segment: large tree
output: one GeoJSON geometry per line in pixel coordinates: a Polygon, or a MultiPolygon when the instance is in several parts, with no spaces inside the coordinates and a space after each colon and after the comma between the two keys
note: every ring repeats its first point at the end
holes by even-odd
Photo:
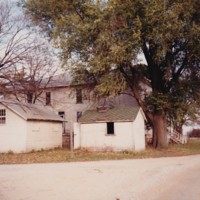
{"type": "Polygon", "coordinates": [[[200,73],[200,66],[199,62],[200,52],[200,38],[199,15],[200,5],[198,0],[188,0],[186,1],[174,0],[108,0],[102,1],[96,0],[26,0],[21,4],[24,6],[26,13],[35,24],[40,26],[50,39],[54,40],[54,44],[61,49],[61,56],[64,62],[68,62],[77,61],[77,67],[72,67],[75,74],[79,81],[84,80],[95,82],[95,90],[104,95],[114,95],[129,88],[131,89],[131,93],[136,99],[145,112],[152,124],[154,139],[153,143],[154,147],[167,147],[167,120],[169,116],[178,116],[181,114],[187,115],[187,110],[199,99],[200,73]],[[138,55],[143,54],[147,64],[138,64],[138,55]]]}

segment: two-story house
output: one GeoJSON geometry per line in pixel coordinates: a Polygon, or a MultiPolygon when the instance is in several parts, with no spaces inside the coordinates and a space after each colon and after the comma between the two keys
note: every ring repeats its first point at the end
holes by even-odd
{"type": "MultiPolygon", "coordinates": [[[[40,87],[41,91],[41,95],[37,99],[35,104],[41,104],[45,107],[51,108],[57,114],[64,119],[63,126],[63,146],[69,146],[69,137],[70,129],[73,130],[73,126],[74,122],[78,122],[80,117],[85,113],[85,111],[93,109],[94,111],[98,107],[104,107],[108,106],[109,107],[116,108],[122,106],[138,106],[136,100],[131,96],[126,94],[122,94],[112,98],[102,99],[98,101],[94,101],[92,97],[92,93],[88,89],[88,85],[81,85],[73,84],[70,75],[66,74],[56,75],[46,84],[44,79],[44,83],[45,87],[40,87]]],[[[18,95],[18,99],[23,102],[29,103],[32,102],[32,96],[33,96],[30,92],[26,93],[26,92],[18,95]]],[[[113,119],[109,118],[114,126],[115,117],[111,118],[113,119]]],[[[10,94],[8,98],[13,98],[10,94]]]]}

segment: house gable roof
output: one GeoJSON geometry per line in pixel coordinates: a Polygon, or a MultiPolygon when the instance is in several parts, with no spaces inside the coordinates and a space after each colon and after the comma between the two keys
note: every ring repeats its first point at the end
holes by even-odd
{"type": "Polygon", "coordinates": [[[42,87],[45,86],[48,88],[60,87],[64,87],[71,86],[72,82],[72,78],[70,74],[68,73],[65,73],[57,75],[53,76],[49,81],[49,79],[45,79],[43,80],[41,85],[42,87]]]}
{"type": "Polygon", "coordinates": [[[62,122],[63,120],[62,118],[57,115],[57,114],[47,107],[40,105],[31,104],[23,103],[17,101],[11,100],[1,100],[0,103],[4,105],[6,107],[11,110],[22,118],[27,121],[47,121],[62,122]]]}
{"type": "Polygon", "coordinates": [[[137,115],[141,108],[138,106],[126,106],[122,107],[119,107],[111,108],[104,112],[99,112],[96,110],[90,110],[86,111],[83,115],[79,120],[80,123],[89,123],[108,122],[127,122],[134,121],[137,115]]]}

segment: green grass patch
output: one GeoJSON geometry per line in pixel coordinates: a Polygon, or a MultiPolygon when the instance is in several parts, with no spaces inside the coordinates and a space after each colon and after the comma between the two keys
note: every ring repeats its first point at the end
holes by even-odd
{"type": "Polygon", "coordinates": [[[0,164],[19,164],[42,163],[46,163],[69,162],[86,161],[109,160],[115,160],[130,159],[153,158],[163,157],[182,156],[200,154],[200,140],[190,140],[187,144],[183,145],[170,144],[168,149],[154,149],[148,146],[145,151],[137,152],[128,151],[114,152],[92,152],[87,149],[75,150],[73,158],[72,158],[69,150],[60,148],[49,150],[34,151],[27,153],[14,154],[13,152],[3,153],[0,154],[0,164]]]}

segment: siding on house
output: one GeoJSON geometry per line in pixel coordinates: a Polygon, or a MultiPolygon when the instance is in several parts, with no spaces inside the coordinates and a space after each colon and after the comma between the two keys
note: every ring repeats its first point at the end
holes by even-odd
{"type": "Polygon", "coordinates": [[[10,110],[5,107],[4,105],[0,104],[0,109],[6,109],[6,123],[4,124],[0,124],[0,152],[10,152],[8,151],[22,152],[26,150],[26,136],[27,128],[26,121],[14,113],[10,110]]]}
{"type": "Polygon", "coordinates": [[[114,123],[115,131],[114,135],[107,135],[106,133],[107,127],[106,123],[101,123],[85,124],[81,124],[81,147],[84,148],[89,148],[93,150],[116,150],[114,151],[121,150],[134,150],[134,139],[132,122],[116,122],[114,123]]]}
{"type": "MultiPolygon", "coordinates": [[[[82,103],[76,103],[76,90],[73,89],[68,87],[64,87],[62,88],[52,88],[46,89],[46,91],[51,92],[51,103],[50,105],[54,111],[55,110],[58,114],[58,112],[65,112],[66,127],[65,129],[69,134],[70,128],[70,123],[68,122],[76,122],[77,120],[77,113],[80,112],[84,113],[87,110],[95,103],[84,98],[83,99],[82,103]]],[[[43,102],[45,93],[43,93],[43,94],[40,99],[42,100],[39,102],[43,102]]]]}
{"type": "Polygon", "coordinates": [[[39,122],[29,121],[27,125],[28,132],[27,133],[26,149],[27,151],[36,150],[53,148],[57,147],[61,147],[62,141],[62,125],[61,127],[60,123],[54,122],[39,122]]]}
{"type": "Polygon", "coordinates": [[[145,149],[145,123],[143,115],[139,112],[138,113],[134,121],[133,122],[134,138],[135,146],[135,150],[137,151],[145,149]]]}

